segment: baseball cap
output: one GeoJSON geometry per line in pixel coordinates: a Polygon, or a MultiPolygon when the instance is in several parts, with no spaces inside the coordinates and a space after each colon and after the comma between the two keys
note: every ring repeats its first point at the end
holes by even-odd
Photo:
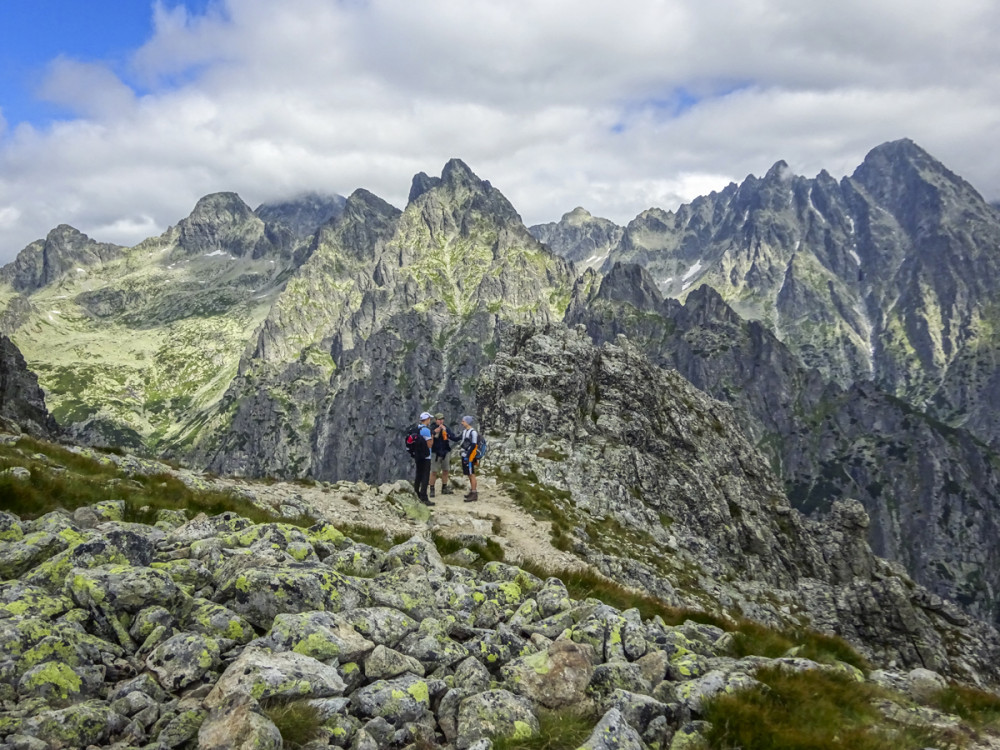
{"type": "Polygon", "coordinates": [[[421,413],[419,417],[419,421],[421,421],[432,418],[431,414],[425,411],[421,413]]]}
{"type": "Polygon", "coordinates": [[[438,412],[440,413],[435,414],[434,418],[437,419],[444,419],[445,417],[444,413],[438,412]]]}

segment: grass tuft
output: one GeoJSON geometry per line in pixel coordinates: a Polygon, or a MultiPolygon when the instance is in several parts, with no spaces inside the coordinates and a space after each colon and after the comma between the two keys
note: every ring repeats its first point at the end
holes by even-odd
{"type": "Polygon", "coordinates": [[[500,738],[493,738],[493,750],[574,750],[584,744],[592,732],[598,717],[572,708],[561,710],[540,710],[537,715],[541,731],[531,737],[522,739],[500,738]]]}
{"type": "Polygon", "coordinates": [[[321,715],[317,709],[306,701],[299,700],[290,702],[265,702],[262,706],[264,712],[275,725],[281,734],[283,747],[293,750],[321,737],[322,734],[320,730],[322,723],[321,715]]]}

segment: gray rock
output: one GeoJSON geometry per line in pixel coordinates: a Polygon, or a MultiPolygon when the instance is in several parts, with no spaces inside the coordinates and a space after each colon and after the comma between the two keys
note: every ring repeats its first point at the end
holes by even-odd
{"type": "Polygon", "coordinates": [[[538,720],[534,713],[530,700],[505,690],[491,690],[467,697],[461,702],[458,715],[456,747],[460,750],[465,750],[483,738],[498,737],[525,739],[538,733],[539,729],[538,720]]]}
{"type": "Polygon", "coordinates": [[[581,750],[646,750],[646,746],[639,733],[625,719],[621,712],[615,707],[606,712],[586,742],[581,746],[581,750]]]}
{"type": "Polygon", "coordinates": [[[337,696],[343,693],[345,686],[335,667],[328,666],[310,657],[292,652],[273,653],[248,646],[225,671],[205,700],[205,706],[210,709],[216,708],[234,694],[250,696],[257,700],[269,698],[320,698],[337,696]]]}
{"type": "Polygon", "coordinates": [[[380,644],[374,648],[364,661],[365,676],[369,679],[381,679],[394,678],[407,672],[419,677],[423,677],[425,672],[423,665],[416,659],[388,648],[380,644]]]}
{"type": "Polygon", "coordinates": [[[357,716],[369,718],[380,717],[390,722],[394,727],[400,728],[404,723],[426,721],[430,716],[430,695],[427,681],[413,675],[407,674],[392,680],[378,680],[369,685],[354,691],[351,695],[351,708],[357,716]]]}
{"type": "Polygon", "coordinates": [[[155,673],[160,684],[168,691],[175,692],[200,681],[219,667],[221,650],[218,641],[198,633],[179,633],[160,644],[150,653],[145,662],[147,669],[155,673]]]}

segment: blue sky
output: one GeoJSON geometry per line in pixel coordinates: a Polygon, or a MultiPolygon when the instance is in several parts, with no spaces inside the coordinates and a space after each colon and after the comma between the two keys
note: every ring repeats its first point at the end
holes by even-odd
{"type": "MultiPolygon", "coordinates": [[[[152,35],[152,17],[151,4],[142,0],[4,0],[0,5],[0,106],[9,128],[25,121],[41,127],[50,119],[66,117],[69,113],[63,108],[41,100],[37,94],[51,60],[63,56],[83,61],[101,61],[127,77],[129,57],[152,35]]],[[[204,3],[188,3],[189,6],[204,6],[204,3]]]]}
{"type": "Polygon", "coordinates": [[[402,207],[415,172],[436,173],[455,156],[505,193],[528,224],[555,220],[577,205],[623,224],[651,205],[668,209],[785,160],[797,174],[850,174],[871,147],[909,136],[994,201],[1000,198],[1000,48],[993,33],[1000,27],[1000,3],[990,0],[842,0],[834,5],[777,0],[736,3],[727,0],[506,0],[187,0],[0,0],[0,264],[62,222],[101,240],[131,245],[176,223],[208,192],[236,191],[252,206],[307,191],[347,194],[361,186],[402,207]]]}

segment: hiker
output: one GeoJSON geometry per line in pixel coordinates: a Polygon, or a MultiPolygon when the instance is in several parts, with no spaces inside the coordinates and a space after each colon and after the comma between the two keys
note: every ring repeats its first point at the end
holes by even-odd
{"type": "Polygon", "coordinates": [[[470,484],[470,490],[464,497],[464,502],[474,502],[478,500],[476,469],[479,461],[478,449],[479,437],[477,431],[473,428],[474,416],[467,415],[462,418],[463,431],[461,444],[462,456],[462,466],[463,474],[468,477],[470,484]]]}
{"type": "Polygon", "coordinates": [[[449,485],[449,469],[451,445],[448,430],[444,423],[444,413],[438,413],[434,416],[436,424],[431,430],[433,438],[429,485],[429,497],[435,497],[435,487],[438,473],[440,473],[442,482],[441,489],[441,495],[452,494],[452,490],[449,485]]]}
{"type": "Polygon", "coordinates": [[[415,474],[414,487],[419,500],[424,504],[432,507],[435,503],[428,498],[428,486],[431,464],[431,450],[433,439],[429,425],[432,418],[431,414],[427,412],[422,412],[419,417],[419,435],[416,450],[412,453],[415,463],[415,474]],[[424,445],[421,441],[425,441],[426,449],[424,445]]]}

